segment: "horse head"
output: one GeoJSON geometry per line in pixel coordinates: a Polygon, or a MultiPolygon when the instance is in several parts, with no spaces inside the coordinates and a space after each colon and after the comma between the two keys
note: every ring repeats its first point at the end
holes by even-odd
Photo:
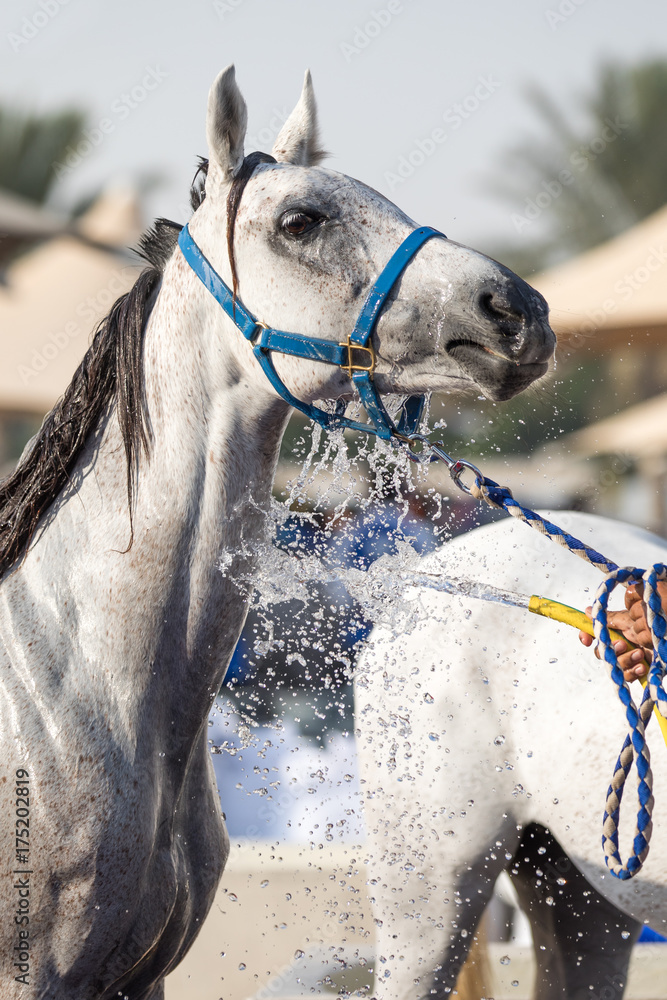
{"type": "MultiPolygon", "coordinates": [[[[383,195],[351,177],[318,165],[323,156],[310,73],[306,76],[300,100],[277,137],[271,156],[259,153],[243,154],[247,112],[231,66],[215,80],[209,95],[207,121],[209,157],[205,197],[189,226],[205,257],[261,325],[341,345],[350,334],[371,287],[394,252],[417,226],[383,195]]],[[[547,305],[541,295],[506,267],[476,251],[443,237],[427,241],[395,280],[383,303],[372,333],[374,385],[378,392],[399,394],[476,390],[493,400],[508,400],[547,372],[556,342],[549,325],[547,305]]],[[[311,358],[271,354],[274,369],[289,395],[307,404],[317,399],[348,400],[354,396],[349,369],[329,366],[311,358]]],[[[260,375],[250,344],[237,337],[237,360],[252,379],[260,375]]],[[[219,309],[219,323],[228,322],[219,309]]]]}

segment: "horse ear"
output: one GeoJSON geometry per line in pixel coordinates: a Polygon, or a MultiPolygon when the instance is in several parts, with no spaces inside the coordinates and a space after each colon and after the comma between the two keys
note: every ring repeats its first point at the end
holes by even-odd
{"type": "Polygon", "coordinates": [[[244,142],[247,125],[247,106],[236,83],[234,66],[230,65],[219,74],[209,91],[206,126],[206,132],[209,149],[210,159],[219,166],[226,181],[231,181],[240,168],[244,157],[244,142]]]}
{"type": "Polygon", "coordinates": [[[319,163],[327,154],[320,146],[317,112],[310,71],[306,70],[302,92],[298,103],[278,134],[272,152],[277,161],[290,163],[303,166],[310,166],[319,163]]]}

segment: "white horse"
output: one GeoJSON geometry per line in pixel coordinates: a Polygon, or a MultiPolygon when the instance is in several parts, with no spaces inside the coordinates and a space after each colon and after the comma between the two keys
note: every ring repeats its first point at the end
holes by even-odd
{"type": "MultiPolygon", "coordinates": [[[[647,732],[653,754],[655,806],[652,846],[643,870],[630,881],[618,881],[605,867],[601,845],[602,817],[608,786],[625,733],[625,714],[605,666],[580,644],[575,629],[499,604],[414,589],[407,594],[418,610],[419,623],[410,634],[394,634],[387,628],[373,632],[355,683],[362,794],[366,788],[365,813],[378,942],[377,1000],[446,996],[451,990],[498,875],[507,868],[531,922],[538,970],[535,995],[543,1000],[623,997],[630,952],[644,922],[667,933],[667,819],[666,748],[654,719],[647,732]]],[[[540,594],[580,608],[590,604],[602,573],[522,523],[510,518],[458,537],[421,561],[419,570],[483,582],[525,595],[540,594]]],[[[646,566],[667,560],[667,542],[637,528],[588,514],[555,512],[549,518],[620,565],[646,566]]],[[[633,779],[628,781],[621,813],[621,853],[625,859],[635,826],[636,797],[633,779]]]]}
{"type": "MultiPolygon", "coordinates": [[[[185,955],[208,911],[229,850],[207,749],[206,719],[246,616],[248,588],[289,406],[268,381],[250,344],[204,286],[176,244],[179,227],[163,222],[143,247],[152,265],[104,322],[71,385],[0,492],[0,673],[0,738],[5,769],[0,787],[4,874],[0,907],[4,997],[86,1000],[122,995],[134,1000],[163,997],[163,978],[185,955]]],[[[402,212],[371,189],[344,175],[321,168],[311,80],[268,156],[243,157],[246,107],[230,67],[212,85],[207,114],[209,157],[204,196],[189,226],[193,238],[242,303],[266,324],[340,344],[348,339],[366,294],[387,261],[415,226],[402,212]]],[[[508,399],[545,371],[554,346],[543,299],[507,269],[472,250],[441,238],[429,240],[395,283],[373,332],[376,390],[392,393],[469,389],[508,399]]],[[[305,403],[353,398],[351,371],[313,360],[280,356],[274,366],[291,396],[305,403]]]]}

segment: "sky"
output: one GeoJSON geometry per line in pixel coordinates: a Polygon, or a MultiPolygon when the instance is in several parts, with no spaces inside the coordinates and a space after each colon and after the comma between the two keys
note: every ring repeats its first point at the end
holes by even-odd
{"type": "Polygon", "coordinates": [[[188,218],[187,197],[197,155],[206,153],[204,129],[207,92],[218,71],[233,61],[249,109],[248,150],[269,149],[281,124],[298,99],[306,66],[312,71],[328,165],[374,186],[393,200],[418,223],[435,226],[457,240],[483,250],[517,238],[510,205],[489,191],[505,169],[502,153],[528,137],[543,135],[541,122],[526,100],[526,86],[537,83],[574,115],[605,59],[630,63],[667,54],[667,5],[660,0],[457,0],[139,0],[4,0],[0,12],[0,103],[38,111],[74,105],[88,113],[90,141],[67,163],[53,165],[60,179],[55,196],[62,204],[79,200],[101,186],[150,176],[162,178],[146,201],[147,216],[163,215],[181,222],[188,218]]]}

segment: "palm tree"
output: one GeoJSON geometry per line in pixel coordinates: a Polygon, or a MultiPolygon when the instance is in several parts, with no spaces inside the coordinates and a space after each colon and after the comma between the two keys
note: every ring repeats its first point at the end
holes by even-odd
{"type": "Polygon", "coordinates": [[[495,250],[500,257],[526,274],[589,248],[620,233],[667,202],[667,130],[664,125],[667,102],[667,60],[656,60],[631,67],[614,64],[603,65],[594,91],[582,103],[588,123],[583,128],[571,124],[548,94],[534,85],[527,95],[549,133],[547,140],[527,142],[505,153],[506,175],[494,190],[514,206],[510,217],[517,236],[508,246],[495,250]]]}
{"type": "Polygon", "coordinates": [[[67,147],[78,139],[85,123],[85,116],[77,110],[68,110],[40,115],[13,111],[0,106],[0,189],[41,204],[47,199],[56,178],[53,169],[53,163],[63,158],[67,147]]]}

